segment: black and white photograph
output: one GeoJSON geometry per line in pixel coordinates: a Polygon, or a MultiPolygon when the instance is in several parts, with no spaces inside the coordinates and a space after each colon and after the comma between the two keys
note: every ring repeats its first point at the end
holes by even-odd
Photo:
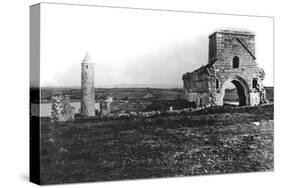
{"type": "Polygon", "coordinates": [[[41,185],[52,184],[111,181],[227,174],[274,171],[274,18],[269,16],[253,16],[173,10],[109,6],[49,3],[38,3],[30,6],[30,158],[30,181],[41,185]]]}

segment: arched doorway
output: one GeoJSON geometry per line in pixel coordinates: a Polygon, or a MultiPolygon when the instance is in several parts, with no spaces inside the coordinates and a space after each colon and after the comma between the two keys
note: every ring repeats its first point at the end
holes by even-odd
{"type": "Polygon", "coordinates": [[[222,87],[222,101],[223,105],[237,105],[241,106],[248,105],[249,101],[248,86],[245,80],[240,77],[235,76],[235,77],[229,79],[225,81],[222,87]]]}

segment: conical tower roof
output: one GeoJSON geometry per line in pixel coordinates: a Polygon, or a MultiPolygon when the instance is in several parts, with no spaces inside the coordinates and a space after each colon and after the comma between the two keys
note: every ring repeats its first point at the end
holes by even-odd
{"type": "Polygon", "coordinates": [[[90,64],[88,63],[93,64],[93,61],[91,57],[88,52],[87,52],[82,62],[82,64],[90,64]]]}

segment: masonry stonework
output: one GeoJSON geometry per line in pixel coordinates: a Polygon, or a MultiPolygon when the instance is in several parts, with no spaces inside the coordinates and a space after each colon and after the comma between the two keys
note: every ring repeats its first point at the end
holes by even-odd
{"type": "Polygon", "coordinates": [[[219,30],[209,36],[209,57],[208,64],[192,72],[189,72],[183,75],[183,81],[186,99],[191,102],[194,102],[198,107],[202,107],[218,105],[219,106],[223,105],[223,99],[225,94],[225,90],[229,82],[234,84],[237,90],[240,105],[248,105],[252,106],[268,102],[266,99],[265,91],[262,82],[264,78],[265,74],[263,69],[257,66],[255,54],[255,36],[253,32],[225,30],[219,30]]]}
{"type": "Polygon", "coordinates": [[[94,77],[94,65],[88,53],[86,55],[81,65],[81,114],[85,116],[95,116],[95,96],[94,77]]]}
{"type": "Polygon", "coordinates": [[[73,121],[74,119],[75,109],[74,107],[70,105],[70,97],[67,95],[61,94],[57,94],[53,96],[52,97],[52,102],[51,117],[51,121],[73,121]]]}

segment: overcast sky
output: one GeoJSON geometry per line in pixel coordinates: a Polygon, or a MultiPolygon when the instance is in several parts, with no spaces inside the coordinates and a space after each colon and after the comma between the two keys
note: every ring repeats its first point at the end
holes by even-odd
{"type": "Polygon", "coordinates": [[[256,35],[256,52],[257,62],[260,67],[264,68],[266,75],[264,82],[265,86],[273,86],[273,18],[253,17],[192,13],[157,11],[126,9],[94,7],[48,4],[42,4],[41,16],[41,86],[80,86],[81,79],[80,68],[83,59],[87,52],[90,54],[95,64],[95,82],[97,87],[124,84],[167,84],[182,87],[182,75],[208,63],[208,35],[219,29],[229,29],[253,31],[256,35]]]}

